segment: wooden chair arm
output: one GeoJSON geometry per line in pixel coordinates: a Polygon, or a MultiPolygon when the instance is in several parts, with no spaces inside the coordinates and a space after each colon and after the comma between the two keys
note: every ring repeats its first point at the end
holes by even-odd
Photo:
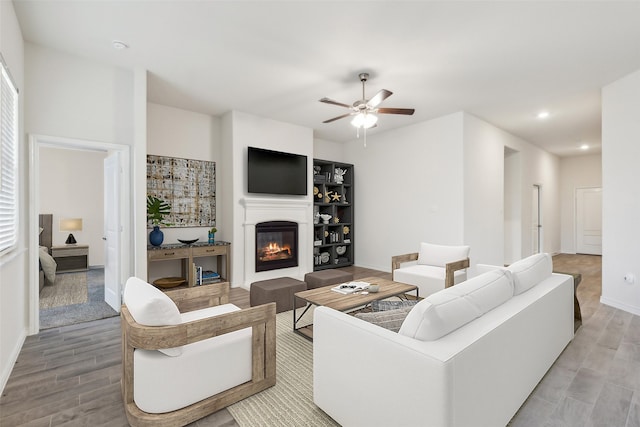
{"type": "Polygon", "coordinates": [[[225,304],[229,302],[229,298],[230,286],[228,282],[222,282],[214,284],[192,287],[184,289],[176,289],[165,291],[165,294],[173,300],[181,313],[198,309],[225,304]]]}
{"type": "Polygon", "coordinates": [[[391,269],[392,275],[394,270],[400,268],[401,264],[406,262],[415,261],[418,259],[418,253],[416,252],[412,253],[394,256],[392,258],[392,265],[391,269]]]}
{"type": "Polygon", "coordinates": [[[189,344],[243,329],[272,323],[275,325],[276,308],[275,303],[270,303],[259,306],[197,320],[177,325],[167,326],[148,326],[137,324],[124,304],[122,307],[121,314],[123,325],[127,339],[126,345],[135,348],[151,350],[170,348],[189,344]]]}
{"type": "Polygon", "coordinates": [[[452,262],[445,265],[446,272],[445,273],[445,288],[451,287],[455,284],[454,279],[454,272],[458,270],[464,269],[469,267],[469,260],[467,257],[466,259],[452,262]]]}

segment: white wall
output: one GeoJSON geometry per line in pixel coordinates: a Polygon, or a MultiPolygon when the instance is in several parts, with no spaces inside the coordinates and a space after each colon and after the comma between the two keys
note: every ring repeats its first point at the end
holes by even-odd
{"type": "Polygon", "coordinates": [[[345,156],[345,144],[319,139],[314,139],[313,146],[313,158],[323,160],[346,163],[345,156]]]}
{"type": "MultiPolygon", "coordinates": [[[[152,103],[148,103],[147,132],[148,130],[147,153],[151,155],[156,155],[216,162],[216,203],[219,203],[220,198],[224,192],[224,179],[219,170],[222,166],[221,155],[221,120],[217,117],[152,103]]],[[[198,238],[202,241],[206,241],[209,227],[200,227],[172,228],[162,227],[164,234],[164,243],[178,243],[177,239],[191,239],[198,238]]],[[[224,222],[222,213],[217,210],[216,215],[217,240],[225,240],[224,222]]]]}
{"type": "Polygon", "coordinates": [[[26,117],[25,126],[28,133],[132,145],[134,124],[133,111],[133,75],[132,71],[105,65],[30,43],[26,43],[26,79],[28,86],[26,93],[26,117]]]}
{"type": "Polygon", "coordinates": [[[462,133],[462,113],[457,113],[395,130],[368,135],[366,148],[361,138],[348,142],[345,147],[345,161],[354,164],[354,204],[355,220],[353,227],[356,265],[390,272],[391,256],[417,251],[421,241],[443,244],[463,244],[463,216],[462,133]]]}
{"type": "Polygon", "coordinates": [[[59,232],[59,220],[63,218],[83,218],[83,231],[72,232],[78,243],[89,245],[89,266],[104,266],[104,242],[102,238],[104,234],[104,164],[105,152],[61,149],[46,147],[41,147],[40,152],[40,182],[39,186],[40,204],[40,213],[53,214],[53,222],[52,237],[53,245],[64,245],[69,232],[59,232]]]}
{"type": "MultiPolygon", "coordinates": [[[[210,161],[216,162],[216,203],[219,207],[225,191],[223,174],[221,172],[221,120],[217,117],[153,103],[147,103],[147,154],[154,155],[210,161]]],[[[212,227],[182,227],[178,228],[162,227],[164,235],[163,244],[178,243],[178,239],[199,239],[206,242],[208,237],[208,230],[212,227]]],[[[162,262],[149,265],[150,282],[159,277],[175,276],[179,274],[180,263],[162,262]]],[[[220,209],[216,209],[216,240],[228,240],[229,235],[224,226],[223,214],[220,209]]],[[[205,267],[215,269],[215,262],[205,267]]],[[[147,244],[149,230],[147,229],[147,244]]]]}
{"type": "Polygon", "coordinates": [[[638,237],[640,233],[640,222],[637,217],[640,210],[640,199],[637,188],[640,181],[640,170],[637,163],[640,156],[640,74],[640,70],[602,88],[602,148],[603,224],[602,302],[640,316],[640,245],[638,237]],[[636,276],[636,280],[634,284],[625,283],[624,276],[630,273],[636,276]]]}
{"type": "MultiPolygon", "coordinates": [[[[232,111],[224,116],[222,120],[223,148],[223,157],[227,163],[224,170],[225,191],[232,191],[231,201],[226,195],[222,200],[231,206],[232,235],[230,240],[232,244],[232,287],[246,286],[244,274],[245,268],[255,268],[255,264],[245,266],[244,223],[244,207],[241,201],[247,197],[256,197],[247,193],[247,179],[246,175],[247,153],[247,147],[250,146],[297,154],[306,155],[308,160],[308,170],[311,171],[314,153],[313,148],[313,133],[311,129],[272,120],[236,111],[232,111]]],[[[277,199],[309,200],[308,219],[312,221],[311,193],[312,183],[312,175],[309,171],[308,178],[308,196],[282,196],[260,195],[260,198],[277,199]]],[[[273,272],[279,276],[287,275],[287,268],[273,272]]],[[[311,243],[313,229],[309,227],[307,239],[311,243]]],[[[230,219],[225,211],[226,233],[229,229],[228,223],[230,219]]],[[[304,261],[310,263],[311,259],[304,261]]]]}
{"type": "Polygon", "coordinates": [[[521,170],[521,154],[505,146],[504,170],[504,263],[509,264],[522,258],[522,199],[521,186],[522,177],[521,170]]]}
{"type": "MultiPolygon", "coordinates": [[[[37,232],[29,229],[26,185],[20,183],[18,208],[19,212],[18,248],[0,258],[0,389],[3,391],[28,330],[28,305],[29,285],[27,244],[30,232],[37,232]]],[[[23,40],[12,2],[8,1],[0,1],[0,49],[16,85],[19,91],[19,141],[18,164],[19,183],[27,182],[28,170],[28,158],[24,134],[24,47],[23,40]]]]}
{"type": "Polygon", "coordinates": [[[532,200],[531,196],[534,184],[541,185],[541,216],[543,227],[542,248],[544,252],[557,253],[560,248],[559,158],[523,140],[471,115],[465,113],[464,129],[465,199],[464,213],[465,223],[465,243],[471,245],[472,261],[499,265],[506,261],[503,247],[504,219],[504,146],[520,153],[521,231],[521,256],[525,257],[533,253],[532,246],[532,200]]]}
{"type": "Polygon", "coordinates": [[[576,190],[580,188],[602,187],[602,154],[595,154],[572,157],[564,157],[560,159],[560,183],[561,205],[561,252],[566,253],[576,253],[576,218],[575,214],[576,202],[576,190]]]}

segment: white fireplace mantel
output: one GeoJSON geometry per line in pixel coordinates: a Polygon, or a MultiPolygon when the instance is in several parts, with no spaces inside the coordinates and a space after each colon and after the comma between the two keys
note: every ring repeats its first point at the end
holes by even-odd
{"type": "Polygon", "coordinates": [[[271,198],[246,197],[240,201],[244,207],[244,220],[243,224],[244,230],[244,288],[249,289],[251,282],[285,276],[302,279],[306,273],[313,271],[310,266],[312,245],[311,244],[312,204],[310,199],[271,198]],[[268,221],[290,221],[298,223],[298,266],[294,267],[260,272],[255,272],[255,224],[268,221]]]}

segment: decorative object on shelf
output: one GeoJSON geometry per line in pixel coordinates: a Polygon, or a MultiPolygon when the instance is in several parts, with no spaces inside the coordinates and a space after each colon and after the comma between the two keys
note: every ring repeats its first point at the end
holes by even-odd
{"type": "Polygon", "coordinates": [[[208,243],[210,244],[214,244],[215,242],[215,232],[217,232],[217,228],[215,227],[213,227],[209,230],[208,235],[208,243]]]}
{"type": "Polygon", "coordinates": [[[327,192],[326,194],[325,192],[325,196],[324,201],[325,203],[329,203],[330,201],[330,196],[331,192],[327,192]]]}
{"type": "Polygon", "coordinates": [[[319,192],[317,195],[318,198],[321,199],[323,198],[323,194],[319,192]]]}
{"type": "Polygon", "coordinates": [[[320,220],[320,216],[319,212],[316,212],[313,219],[314,224],[319,224],[320,220]]]}
{"type": "Polygon", "coordinates": [[[320,218],[322,218],[324,224],[328,224],[330,219],[332,218],[332,216],[327,214],[322,214],[321,213],[320,218]]]}
{"type": "Polygon", "coordinates": [[[180,239],[176,239],[181,243],[182,243],[186,245],[190,245],[197,242],[200,239],[198,238],[194,239],[190,239],[188,240],[180,239]]]}
{"type": "Polygon", "coordinates": [[[313,194],[316,195],[319,193],[319,188],[315,186],[314,186],[313,190],[313,194]]]}
{"type": "Polygon", "coordinates": [[[329,262],[330,258],[330,254],[327,252],[322,252],[320,256],[321,263],[323,263],[324,264],[329,262]]]}
{"type": "Polygon", "coordinates": [[[170,214],[171,210],[171,206],[165,201],[154,196],[148,195],[147,198],[147,221],[153,225],[153,230],[150,232],[149,237],[150,243],[154,246],[159,246],[163,243],[164,235],[159,227],[161,225],[170,225],[164,221],[164,217],[170,214]]]}
{"type": "Polygon", "coordinates": [[[337,246],[336,248],[336,252],[338,255],[342,255],[346,253],[346,246],[337,246]]]}
{"type": "Polygon", "coordinates": [[[336,192],[333,192],[331,195],[331,201],[334,202],[339,202],[342,196],[336,192]]]}
{"type": "Polygon", "coordinates": [[[340,223],[340,218],[336,217],[334,217],[333,222],[337,224],[338,223],[340,223]]]}
{"type": "Polygon", "coordinates": [[[329,232],[325,230],[324,232],[324,236],[325,238],[329,236],[329,232]]]}
{"type": "Polygon", "coordinates": [[[151,155],[147,155],[147,194],[168,202],[171,207],[167,217],[170,223],[165,225],[172,227],[205,227],[216,223],[216,207],[215,162],[151,155]]]}
{"type": "Polygon", "coordinates": [[[346,174],[347,170],[342,168],[335,168],[334,177],[334,179],[335,183],[342,184],[344,181],[344,175],[346,174]]]}
{"type": "Polygon", "coordinates": [[[153,284],[158,287],[163,288],[172,288],[184,284],[188,281],[187,280],[181,277],[169,277],[165,278],[161,278],[154,281],[153,284]]]}
{"type": "Polygon", "coordinates": [[[348,235],[350,231],[350,228],[348,226],[344,226],[343,229],[343,233],[344,235],[348,235]]]}
{"type": "Polygon", "coordinates": [[[73,245],[77,243],[76,239],[71,232],[76,231],[82,231],[83,226],[83,222],[82,218],[67,218],[63,219],[60,219],[59,223],[59,227],[60,231],[66,232],[66,231],[70,232],[65,243],[65,244],[69,245],[73,245]]]}
{"type": "Polygon", "coordinates": [[[158,225],[154,226],[152,230],[149,234],[149,241],[151,245],[156,246],[160,246],[163,242],[164,238],[164,234],[163,233],[160,229],[158,225]]]}

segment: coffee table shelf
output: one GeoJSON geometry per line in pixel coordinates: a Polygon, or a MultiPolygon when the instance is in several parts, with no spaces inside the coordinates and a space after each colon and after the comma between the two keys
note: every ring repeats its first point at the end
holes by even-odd
{"type": "Polygon", "coordinates": [[[332,290],[336,285],[331,285],[324,287],[298,292],[294,294],[293,315],[293,328],[295,332],[309,339],[313,339],[313,331],[312,324],[308,324],[300,326],[299,323],[302,318],[309,310],[312,306],[325,306],[340,311],[345,312],[368,306],[372,301],[385,299],[390,297],[399,296],[415,291],[417,299],[419,296],[418,286],[410,285],[376,277],[368,277],[357,281],[379,285],[379,291],[375,293],[362,293],[342,294],[332,290]],[[295,298],[299,298],[306,302],[306,306],[298,317],[295,302],[295,298]]]}

